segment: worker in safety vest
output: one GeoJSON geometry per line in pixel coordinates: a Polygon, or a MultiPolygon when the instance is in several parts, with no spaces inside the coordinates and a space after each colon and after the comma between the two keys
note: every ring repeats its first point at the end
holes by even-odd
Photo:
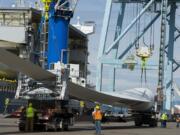
{"type": "Polygon", "coordinates": [[[92,114],[95,124],[96,134],[99,135],[101,134],[101,123],[102,117],[102,113],[100,109],[100,106],[98,105],[96,105],[95,109],[92,114]]]}
{"type": "Polygon", "coordinates": [[[4,116],[7,112],[7,109],[10,102],[10,99],[8,98],[6,98],[5,101],[4,114],[4,116]]]}
{"type": "Polygon", "coordinates": [[[80,101],[80,116],[84,115],[83,114],[84,109],[85,105],[85,102],[84,101],[80,101]]]}
{"type": "Polygon", "coordinates": [[[180,116],[178,114],[176,118],[176,123],[177,123],[176,127],[179,128],[180,120],[180,116]]]}
{"type": "Polygon", "coordinates": [[[166,128],[166,124],[168,119],[168,117],[166,113],[163,113],[161,117],[161,127],[166,128]]]}
{"type": "Polygon", "coordinates": [[[142,85],[143,77],[143,72],[145,76],[145,84],[147,80],[146,79],[146,70],[147,58],[146,57],[142,57],[141,60],[141,83],[142,85]]]}
{"type": "Polygon", "coordinates": [[[32,102],[31,104],[30,102],[26,110],[26,131],[31,131],[32,133],[33,129],[33,122],[34,118],[35,110],[32,106],[32,102]]]}

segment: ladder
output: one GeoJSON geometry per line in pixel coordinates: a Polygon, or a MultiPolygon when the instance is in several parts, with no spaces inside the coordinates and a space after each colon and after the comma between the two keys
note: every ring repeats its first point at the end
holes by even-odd
{"type": "Polygon", "coordinates": [[[167,6],[168,0],[162,0],[161,5],[161,30],[160,43],[159,58],[159,71],[158,78],[159,76],[158,82],[157,97],[158,95],[157,101],[158,99],[157,104],[157,108],[159,112],[162,108],[163,110],[163,97],[164,81],[163,83],[164,79],[164,67],[165,53],[166,37],[166,27],[167,11],[167,6]]]}
{"type": "Polygon", "coordinates": [[[18,86],[15,94],[15,98],[18,99],[22,96],[23,96],[23,93],[29,91],[29,87],[28,84],[29,78],[25,75],[21,73],[19,73],[18,78],[18,86]]]}
{"type": "Polygon", "coordinates": [[[41,66],[44,70],[46,68],[47,64],[46,65],[47,61],[47,56],[46,55],[48,44],[48,24],[46,20],[44,19],[42,19],[41,25],[40,28],[41,26],[40,33],[40,60],[41,66]]]}

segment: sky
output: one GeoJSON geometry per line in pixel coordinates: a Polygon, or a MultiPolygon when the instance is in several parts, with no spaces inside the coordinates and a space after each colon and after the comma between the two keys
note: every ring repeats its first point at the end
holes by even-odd
{"type": "MultiPolygon", "coordinates": [[[[94,21],[96,25],[96,29],[95,34],[89,36],[89,52],[90,54],[88,59],[89,61],[88,69],[89,69],[91,73],[88,77],[88,83],[96,85],[96,76],[97,56],[99,47],[99,43],[101,32],[103,20],[103,16],[105,11],[106,0],[79,0],[78,4],[75,11],[74,16],[71,21],[72,24],[77,23],[77,17],[79,16],[82,23],[85,21],[94,21]]],[[[157,87],[158,77],[158,70],[147,70],[147,83],[140,84],[140,79],[141,71],[140,69],[132,71],[125,69],[117,69],[116,74],[116,83],[115,87],[116,91],[119,91],[131,88],[138,87],[142,85],[151,89],[155,92],[157,87]]],[[[159,34],[160,29],[160,20],[157,20],[154,25],[154,40],[153,42],[155,46],[152,57],[148,60],[148,64],[158,64],[159,50],[160,39],[159,41],[160,33],[159,34]]],[[[106,48],[113,42],[116,23],[119,6],[119,4],[113,4],[113,7],[111,17],[110,26],[108,30],[108,34],[107,39],[106,48]]],[[[137,14],[136,11],[142,9],[142,5],[128,4],[125,14],[125,20],[124,18],[122,32],[126,27],[132,20],[137,14]]],[[[138,33],[136,32],[137,27],[133,27],[131,31],[124,37],[120,43],[118,53],[122,52],[133,40],[138,33]]],[[[109,78],[111,73],[109,72],[110,66],[104,66],[103,79],[103,88],[101,89],[108,91],[110,80],[109,78]]],[[[146,12],[142,17],[139,22],[140,26],[141,26],[140,31],[142,31],[143,27],[148,24],[151,18],[155,16],[155,13],[146,12]]],[[[175,42],[174,57],[180,60],[179,49],[180,51],[179,39],[175,42]]],[[[141,46],[143,43],[143,38],[146,43],[146,44],[150,44],[150,31],[148,31],[139,42],[141,46]]],[[[0,6],[13,4],[15,0],[0,0],[0,6]]],[[[180,70],[174,74],[174,79],[180,87],[180,70]]],[[[176,25],[178,25],[180,12],[177,8],[176,25]]],[[[129,55],[134,54],[135,56],[135,50],[134,48],[129,52],[128,52],[125,58],[129,55]]],[[[33,5],[34,0],[26,0],[26,3],[29,2],[33,5]]],[[[139,57],[135,59],[140,63],[139,57]]],[[[112,56],[110,54],[108,57],[112,56]]],[[[168,32],[168,27],[167,30],[168,32]]],[[[151,41],[152,43],[152,38],[151,41]]]]}
{"type": "MultiPolygon", "coordinates": [[[[95,21],[96,25],[96,30],[95,34],[89,37],[89,53],[90,51],[89,60],[89,70],[91,71],[91,75],[88,78],[91,83],[96,84],[96,75],[97,55],[99,46],[99,42],[100,38],[105,8],[105,0],[80,0],[77,7],[75,11],[74,17],[70,23],[75,23],[77,16],[80,16],[82,22],[85,21],[95,21]]],[[[117,69],[116,76],[116,83],[115,87],[116,91],[119,91],[131,88],[144,86],[149,88],[156,92],[158,80],[158,70],[147,70],[147,83],[140,84],[140,80],[141,70],[136,70],[132,71],[125,69],[117,69]]],[[[154,26],[154,42],[151,36],[151,41],[150,40],[150,30],[145,34],[144,39],[147,44],[153,41],[155,48],[153,52],[153,56],[148,60],[148,64],[158,64],[159,50],[160,39],[159,41],[160,33],[159,34],[160,29],[160,18],[155,22],[154,26]]],[[[111,16],[110,27],[108,33],[107,39],[106,48],[113,42],[114,36],[114,32],[117,19],[117,15],[119,7],[118,3],[117,5],[113,4],[113,7],[111,16]]],[[[123,31],[136,15],[137,5],[130,4],[127,7],[125,14],[125,17],[122,30],[123,31]]],[[[132,29],[120,43],[119,52],[121,52],[131,43],[137,34],[135,26],[132,29]]],[[[111,67],[105,66],[103,74],[103,85],[102,89],[108,91],[110,81],[109,77],[111,73],[108,72],[111,67]]],[[[141,27],[140,32],[146,24],[147,25],[151,18],[155,16],[155,12],[154,14],[149,12],[144,14],[139,22],[141,27]]],[[[174,56],[176,59],[180,59],[179,50],[180,48],[179,43],[179,39],[175,42],[174,56]]],[[[180,76],[179,78],[180,73],[178,70],[174,75],[174,79],[180,87],[180,76]]],[[[177,8],[176,21],[176,25],[178,25],[179,17],[179,11],[177,8]]],[[[125,55],[135,54],[135,49],[133,49],[125,55]]],[[[142,9],[142,5],[138,5],[139,6],[138,10],[140,11],[142,9]]],[[[140,45],[144,44],[141,38],[140,45]]],[[[139,58],[136,58],[138,61],[140,64],[139,58]]],[[[167,31],[169,30],[167,27],[167,31]]]]}

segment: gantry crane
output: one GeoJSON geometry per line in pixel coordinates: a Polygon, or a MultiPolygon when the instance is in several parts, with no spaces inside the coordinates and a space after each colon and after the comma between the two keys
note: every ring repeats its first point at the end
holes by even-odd
{"type": "Polygon", "coordinates": [[[157,111],[166,111],[170,113],[171,107],[171,98],[173,91],[172,86],[173,78],[173,74],[180,66],[180,64],[175,60],[173,56],[174,52],[174,44],[178,37],[180,32],[175,23],[176,18],[175,18],[177,6],[178,1],[166,0],[156,1],[158,0],[146,0],[142,1],[136,0],[131,0],[127,2],[123,0],[107,0],[106,3],[105,11],[102,29],[99,47],[98,58],[97,76],[96,87],[97,90],[100,91],[102,90],[102,83],[103,85],[102,77],[104,70],[104,66],[107,65],[111,66],[110,85],[110,90],[115,92],[115,87],[116,69],[120,67],[123,63],[123,59],[130,50],[136,45],[138,41],[142,39],[142,38],[149,30],[155,22],[159,19],[161,20],[160,28],[156,26],[156,29],[159,29],[159,33],[156,33],[159,37],[160,40],[158,44],[160,45],[159,50],[159,66],[157,67],[158,71],[158,75],[157,98],[157,103],[156,107],[157,111]],[[129,45],[127,45],[120,55],[119,51],[118,51],[122,43],[121,44],[122,39],[128,36],[128,32],[133,29],[133,28],[138,22],[146,12],[150,12],[154,15],[150,17],[150,21],[144,25],[140,25],[140,31],[129,45]],[[119,5],[117,21],[114,38],[114,41],[109,45],[106,41],[108,37],[108,31],[111,20],[111,13],[113,9],[113,5],[118,5],[119,5]],[[133,3],[138,7],[137,4],[142,5],[142,9],[138,12],[134,18],[126,28],[122,29],[124,21],[126,17],[125,15],[127,7],[133,3]],[[169,27],[169,31],[165,30],[168,25],[169,27]],[[177,32],[178,36],[175,35],[175,32],[177,32]]]}

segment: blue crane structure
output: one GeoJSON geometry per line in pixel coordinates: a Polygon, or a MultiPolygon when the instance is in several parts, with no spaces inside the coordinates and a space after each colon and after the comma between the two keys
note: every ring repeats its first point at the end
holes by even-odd
{"type": "Polygon", "coordinates": [[[42,49],[43,54],[42,58],[48,57],[47,58],[47,62],[44,61],[43,66],[41,67],[45,68],[50,69],[52,64],[56,63],[56,62],[60,61],[65,64],[69,63],[68,62],[68,44],[69,30],[69,26],[70,20],[73,16],[74,10],[76,6],[77,2],[77,0],[42,0],[42,1],[44,4],[44,15],[42,19],[43,24],[42,27],[46,27],[43,29],[45,29],[43,34],[46,35],[48,32],[48,36],[43,36],[46,38],[43,38],[44,45],[44,49],[42,49]],[[48,23],[48,29],[47,26],[47,21],[48,23]]]}
{"type": "Polygon", "coordinates": [[[173,92],[172,84],[173,80],[173,73],[180,67],[180,63],[175,60],[173,56],[174,52],[174,45],[175,41],[179,38],[180,34],[180,30],[176,26],[175,22],[176,18],[175,19],[176,14],[177,4],[180,1],[172,0],[145,0],[141,1],[137,0],[131,0],[127,1],[123,0],[107,0],[105,10],[103,23],[99,47],[98,58],[97,77],[96,86],[96,90],[101,91],[102,89],[102,82],[103,84],[102,78],[104,70],[104,65],[111,66],[110,73],[111,73],[110,80],[110,90],[115,91],[116,68],[122,65],[124,56],[133,48],[136,44],[150,29],[156,21],[156,20],[160,19],[160,26],[158,35],[160,40],[159,55],[159,59],[157,95],[157,104],[156,106],[158,111],[165,111],[170,112],[171,108],[171,103],[173,92]],[[140,26],[142,30],[139,31],[139,32],[130,44],[126,46],[126,47],[120,54],[118,50],[121,46],[121,41],[124,37],[128,35],[127,33],[134,27],[146,12],[151,12],[155,15],[150,17],[150,21],[146,24],[140,26]],[[137,14],[131,22],[126,28],[122,29],[123,25],[123,22],[127,16],[125,16],[125,12],[128,4],[133,4],[142,4],[142,10],[137,13],[137,14]],[[111,15],[113,8],[113,4],[118,5],[118,12],[117,23],[116,23],[114,39],[111,44],[107,44],[108,32],[110,25],[111,19],[111,15]],[[174,35],[176,31],[179,35],[174,35]]]}
{"type": "MultiPolygon", "coordinates": [[[[49,34],[48,39],[48,66],[49,68],[51,64],[56,62],[60,60],[61,60],[62,63],[67,64],[68,43],[68,35],[69,29],[68,31],[70,19],[71,18],[73,13],[71,10],[67,10],[68,7],[69,9],[69,3],[67,3],[62,7],[65,7],[60,9],[60,10],[55,11],[55,7],[56,3],[54,0],[50,5],[49,18],[49,31],[48,29],[49,34]]],[[[65,0],[60,2],[63,4],[65,1],[65,0]]]]}

